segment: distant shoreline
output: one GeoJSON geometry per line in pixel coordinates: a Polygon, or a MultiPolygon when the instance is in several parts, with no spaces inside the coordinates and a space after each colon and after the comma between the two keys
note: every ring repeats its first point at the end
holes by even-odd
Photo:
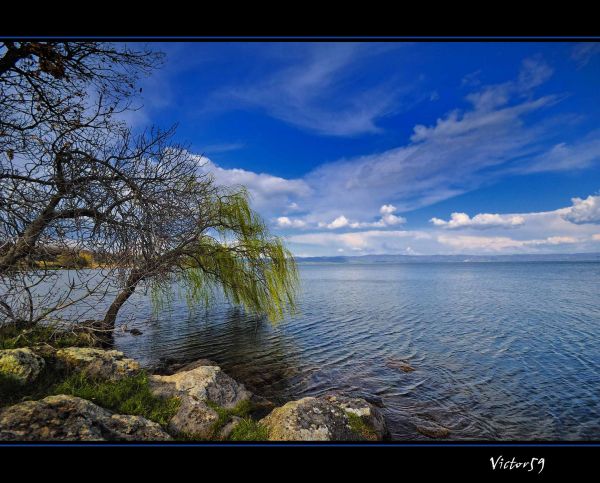
{"type": "Polygon", "coordinates": [[[301,264],[351,264],[355,265],[362,264],[407,263],[415,264],[422,263],[501,263],[562,262],[568,263],[581,262],[600,263],[600,253],[579,253],[575,254],[530,254],[508,255],[381,255],[314,257],[295,257],[296,263],[301,264]]]}

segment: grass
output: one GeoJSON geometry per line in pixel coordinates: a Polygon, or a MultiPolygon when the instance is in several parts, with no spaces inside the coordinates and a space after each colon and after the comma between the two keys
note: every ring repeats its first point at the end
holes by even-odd
{"type": "Polygon", "coordinates": [[[69,376],[53,388],[53,394],[65,394],[80,397],[91,401],[100,406],[118,413],[143,416],[165,427],[178,410],[180,402],[176,397],[164,399],[153,395],[150,390],[147,373],[142,373],[134,376],[114,381],[108,380],[92,379],[82,373],[76,373],[69,376]]]}
{"type": "Polygon", "coordinates": [[[243,418],[233,429],[227,439],[231,441],[263,441],[268,440],[268,428],[252,419],[249,415],[255,407],[250,400],[242,400],[234,408],[230,409],[224,408],[211,401],[206,402],[212,409],[216,411],[219,417],[212,427],[212,435],[211,439],[216,439],[220,430],[224,427],[233,416],[243,418]]]}
{"type": "Polygon", "coordinates": [[[264,441],[268,440],[269,432],[267,427],[250,418],[244,418],[233,429],[228,439],[231,441],[264,441]]]}
{"type": "Polygon", "coordinates": [[[213,424],[212,431],[212,438],[216,437],[219,431],[226,425],[230,418],[234,416],[243,418],[248,416],[248,414],[253,410],[253,404],[248,400],[241,400],[234,408],[230,409],[224,408],[213,402],[207,399],[206,404],[210,407],[218,414],[218,420],[213,424]]]}
{"type": "Polygon", "coordinates": [[[351,412],[347,411],[346,414],[348,417],[350,426],[353,432],[362,437],[368,440],[377,440],[377,435],[373,428],[372,428],[367,424],[364,421],[361,417],[351,412]]]}

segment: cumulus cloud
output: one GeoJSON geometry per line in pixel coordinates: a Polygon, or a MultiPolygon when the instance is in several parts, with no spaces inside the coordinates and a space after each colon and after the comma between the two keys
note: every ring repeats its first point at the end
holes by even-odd
{"type": "Polygon", "coordinates": [[[333,229],[342,228],[348,226],[350,223],[348,219],[343,215],[341,215],[333,220],[331,223],[319,223],[319,227],[324,227],[329,229],[333,229]]]}
{"type": "Polygon", "coordinates": [[[397,208],[396,207],[390,204],[383,204],[380,209],[380,213],[383,215],[395,213],[393,212],[397,211],[397,208]]]}
{"type": "Polygon", "coordinates": [[[306,225],[306,221],[299,219],[291,219],[285,216],[276,218],[276,223],[278,227],[285,228],[304,228],[306,225]]]}
{"type": "Polygon", "coordinates": [[[591,195],[584,199],[576,197],[572,199],[573,206],[564,210],[562,215],[564,219],[572,223],[579,224],[593,223],[595,224],[600,223],[600,196],[595,196],[591,195]]]}
{"type": "Polygon", "coordinates": [[[335,229],[348,227],[353,229],[360,228],[381,228],[406,223],[406,219],[403,217],[395,215],[394,212],[398,209],[389,203],[388,205],[383,205],[380,209],[381,217],[378,221],[370,222],[351,221],[343,215],[339,216],[329,223],[321,222],[318,223],[318,227],[331,229],[335,229]]]}
{"type": "MultiPolygon", "coordinates": [[[[310,253],[314,255],[329,255],[340,250],[355,254],[384,253],[409,254],[417,251],[421,254],[465,254],[554,253],[599,251],[600,235],[597,224],[589,223],[575,224],[564,218],[575,207],[588,206],[587,199],[577,199],[572,206],[551,211],[499,215],[501,224],[494,214],[489,217],[472,217],[463,218],[455,216],[448,221],[440,220],[448,224],[453,221],[458,224],[488,223],[492,222],[496,225],[487,227],[486,235],[462,234],[446,226],[433,223],[431,227],[425,230],[379,230],[375,229],[359,231],[306,233],[288,238],[294,253],[310,253]],[[518,224],[519,229],[512,232],[515,236],[506,236],[505,222],[518,224]]],[[[385,205],[379,209],[382,214],[393,210],[385,205]]],[[[352,222],[348,222],[344,228],[349,231],[352,222]]],[[[469,226],[464,228],[472,228],[476,230],[480,227],[469,226]]]]}
{"type": "Polygon", "coordinates": [[[476,215],[472,218],[465,213],[456,213],[451,213],[451,218],[447,221],[435,217],[430,220],[434,225],[448,229],[472,228],[479,229],[502,228],[514,228],[523,225],[525,221],[524,217],[520,215],[507,215],[491,214],[485,213],[476,215]]]}

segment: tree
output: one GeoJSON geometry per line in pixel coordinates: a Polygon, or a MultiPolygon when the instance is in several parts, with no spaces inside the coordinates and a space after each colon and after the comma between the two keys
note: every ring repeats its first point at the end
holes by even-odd
{"type": "Polygon", "coordinates": [[[135,176],[134,170],[141,164],[131,159],[150,156],[170,133],[158,131],[148,143],[134,140],[128,128],[117,116],[132,107],[138,77],[158,66],[162,56],[146,49],[132,50],[127,47],[95,42],[7,42],[0,43],[0,287],[0,321],[34,323],[63,308],[81,300],[80,296],[71,297],[76,285],[88,293],[98,292],[111,275],[88,277],[81,271],[59,290],[56,286],[57,273],[37,264],[36,260],[45,258],[44,251],[73,250],[89,247],[99,250],[113,242],[120,232],[114,229],[123,223],[122,215],[130,195],[126,194],[126,176],[135,176]],[[40,294],[43,281],[51,288],[40,294]]]}
{"type": "MultiPolygon", "coordinates": [[[[105,222],[105,214],[98,210],[98,201],[91,196],[98,195],[98,185],[120,178],[118,162],[125,156],[143,155],[153,144],[161,142],[163,135],[133,153],[128,144],[131,137],[128,128],[114,116],[132,107],[130,101],[139,74],[155,67],[160,62],[161,56],[148,50],[136,51],[96,42],[5,42],[0,45],[0,199],[2,205],[0,224],[0,274],[9,271],[35,250],[41,237],[51,224],[58,220],[93,218],[96,224],[105,222]]],[[[115,210],[115,191],[103,192],[99,195],[109,210],[115,210]]],[[[53,237],[63,235],[58,230],[53,237]]]]}
{"type": "MultiPolygon", "coordinates": [[[[298,277],[294,259],[279,238],[271,236],[261,217],[250,208],[248,194],[244,188],[229,188],[217,186],[210,175],[183,177],[166,191],[158,204],[150,203],[139,207],[138,243],[131,245],[122,277],[122,289],[110,306],[104,319],[106,328],[114,328],[118,312],[140,284],[151,289],[156,303],[169,296],[173,283],[185,288],[189,301],[209,303],[216,290],[221,289],[227,299],[253,313],[266,315],[272,320],[281,319],[287,310],[294,312],[298,277]]],[[[182,151],[178,155],[196,164],[197,158],[182,151]]]]}
{"type": "Polygon", "coordinates": [[[293,309],[297,276],[294,261],[279,239],[271,236],[261,218],[251,210],[245,190],[218,187],[210,176],[201,173],[198,159],[184,147],[172,142],[173,130],[151,129],[136,137],[117,115],[130,108],[137,75],[154,67],[160,58],[148,51],[135,52],[110,45],[94,43],[5,43],[0,45],[0,286],[0,312],[8,321],[36,323],[66,307],[83,303],[88,296],[115,297],[103,321],[110,331],[121,308],[138,286],[151,287],[157,301],[174,281],[187,288],[190,299],[208,301],[212,292],[220,287],[231,301],[257,313],[266,313],[273,319],[281,317],[286,309],[293,309]],[[61,292],[57,273],[37,262],[58,251],[80,253],[83,249],[103,260],[106,267],[93,275],[74,264],[74,276],[61,292]],[[52,279],[55,299],[35,297],[35,288],[52,279]]]}

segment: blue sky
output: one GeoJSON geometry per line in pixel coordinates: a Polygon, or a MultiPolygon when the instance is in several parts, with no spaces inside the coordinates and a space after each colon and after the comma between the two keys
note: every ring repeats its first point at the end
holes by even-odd
{"type": "Polygon", "coordinates": [[[248,186],[254,206],[264,217],[275,234],[285,237],[295,255],[360,255],[373,253],[438,254],[572,253],[600,250],[600,43],[538,42],[459,42],[381,43],[191,42],[154,45],[167,54],[165,67],[143,82],[142,107],[126,119],[136,127],[179,124],[177,135],[198,157],[201,170],[212,172],[217,183],[248,186]]]}

